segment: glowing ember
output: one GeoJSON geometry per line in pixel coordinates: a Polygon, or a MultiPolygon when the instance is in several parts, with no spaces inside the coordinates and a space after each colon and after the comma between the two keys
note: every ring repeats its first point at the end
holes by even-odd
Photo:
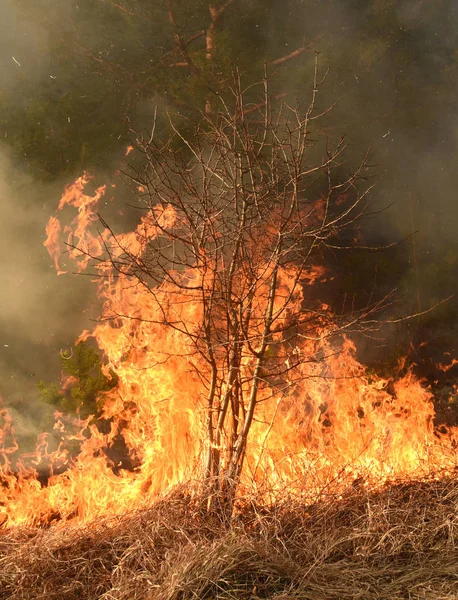
{"type": "MultiPolygon", "coordinates": [[[[70,518],[91,519],[102,514],[124,512],[147,502],[174,484],[200,474],[206,449],[206,385],[210,375],[208,362],[192,358],[191,337],[163,323],[166,318],[187,323],[189,332],[197,330],[204,317],[200,297],[188,284],[180,300],[166,285],[158,283],[155,292],[121,269],[114,271],[111,262],[99,259],[99,293],[104,300],[103,320],[90,332],[84,332],[80,339],[94,338],[104,354],[107,375],[111,369],[120,380],[116,388],[104,394],[102,415],[109,427],[98,427],[95,418],[79,421],[57,414],[55,428],[67,439],[77,440],[81,448],[75,459],[70,456],[64,444],[50,453],[46,434],[39,436],[32,465],[13,473],[9,456],[18,450],[12,421],[5,409],[0,412],[0,521],[10,526],[70,518]],[[130,469],[111,462],[109,450],[121,435],[133,462],[130,469]],[[44,486],[38,479],[39,467],[49,463],[51,475],[44,486]]],[[[324,334],[314,339],[297,338],[294,347],[277,350],[286,367],[295,362],[296,368],[290,371],[288,393],[274,381],[267,380],[260,393],[256,416],[251,429],[240,491],[254,491],[266,502],[278,492],[314,495],[331,483],[345,485],[361,476],[378,485],[390,478],[417,475],[455,467],[455,429],[441,435],[434,431],[432,398],[409,371],[387,391],[388,381],[366,373],[365,368],[356,361],[354,344],[341,336],[339,342],[324,334]]],[[[70,205],[78,210],[70,228],[65,228],[70,256],[82,271],[94,257],[101,259],[108,246],[113,260],[121,259],[126,252],[139,259],[161,231],[173,227],[177,217],[173,209],[153,208],[154,214],[146,214],[134,231],[114,237],[107,228],[99,235],[90,230],[97,218],[96,209],[105,189],[100,187],[92,197],[83,192],[90,178],[86,174],[67,189],[59,204],[59,211],[70,205]]],[[[308,286],[326,275],[322,269],[310,269],[303,275],[303,287],[292,291],[296,275],[291,267],[280,270],[275,310],[281,311],[283,299],[293,293],[293,302],[299,307],[308,286]]],[[[46,246],[60,275],[63,271],[58,263],[63,229],[57,216],[48,222],[46,246]]],[[[240,366],[248,389],[253,366],[251,358],[244,357],[240,366]]],[[[253,331],[262,324],[255,319],[264,295],[253,301],[253,331]]],[[[176,278],[189,284],[191,274],[176,272],[176,278]]],[[[266,267],[262,285],[269,287],[271,274],[266,267]]]]}

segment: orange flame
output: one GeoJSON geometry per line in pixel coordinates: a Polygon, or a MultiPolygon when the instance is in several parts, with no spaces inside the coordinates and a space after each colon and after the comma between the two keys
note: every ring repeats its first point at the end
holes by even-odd
{"type": "MultiPolygon", "coordinates": [[[[157,286],[153,292],[123,269],[122,258],[126,253],[139,258],[163,228],[171,228],[178,218],[173,209],[156,207],[143,217],[135,230],[115,237],[107,229],[96,235],[90,231],[105,187],[98,188],[93,196],[83,193],[90,179],[86,173],[64,191],[58,211],[72,205],[78,211],[68,232],[69,255],[82,271],[93,257],[102,257],[105,247],[110,247],[111,258],[119,262],[116,274],[108,262],[100,261],[99,295],[104,299],[103,320],[90,332],[84,331],[79,340],[93,337],[104,354],[106,372],[115,371],[119,381],[117,387],[104,395],[102,416],[108,426],[100,427],[92,416],[83,421],[56,414],[55,433],[62,437],[56,449],[50,448],[47,434],[38,437],[36,453],[30,466],[23,455],[13,470],[11,458],[18,450],[12,421],[6,410],[0,411],[0,478],[4,484],[0,489],[0,520],[9,526],[47,522],[57,519],[77,518],[85,520],[109,513],[118,514],[148,502],[169,487],[197,474],[205,448],[205,389],[203,382],[208,375],[208,363],[194,359],[190,363],[190,338],[184,332],[164,325],[165,317],[186,322],[190,332],[197,330],[203,318],[201,302],[189,285],[184,298],[172,297],[165,283],[157,286]],[[132,464],[129,469],[110,452],[122,436],[132,464]],[[45,463],[52,466],[46,486],[39,481],[39,466],[45,463]],[[64,440],[77,440],[80,445],[76,459],[70,456],[64,440]]],[[[294,363],[288,395],[271,380],[262,388],[256,419],[252,426],[241,485],[243,490],[255,491],[265,501],[279,493],[316,494],[333,482],[348,483],[362,476],[375,485],[394,477],[421,475],[456,467],[455,448],[458,437],[455,428],[440,434],[433,427],[434,410],[430,393],[422,387],[411,372],[393,383],[368,373],[355,357],[356,349],[351,341],[323,336],[316,339],[298,339],[296,346],[280,351],[286,367],[294,363]]],[[[299,308],[309,285],[326,274],[321,268],[311,269],[304,278],[304,290],[298,289],[290,296],[295,276],[293,268],[279,271],[279,292],[274,309],[279,311],[287,296],[299,308]]],[[[62,230],[58,217],[50,217],[46,245],[58,272],[62,230]]],[[[248,357],[241,366],[248,378],[252,365],[248,357]]],[[[269,286],[270,274],[266,267],[263,285],[269,286]]],[[[176,275],[184,279],[193,276],[187,272],[176,275]]],[[[263,295],[252,305],[255,313],[263,295]]]]}
{"type": "Polygon", "coordinates": [[[66,274],[66,271],[62,270],[59,265],[59,259],[62,252],[60,240],[61,234],[61,226],[60,222],[56,217],[52,216],[49,220],[46,226],[46,230],[47,238],[43,245],[47,248],[50,255],[53,258],[55,267],[58,275],[66,274]]]}
{"type": "Polygon", "coordinates": [[[458,359],[452,359],[452,361],[448,364],[441,363],[437,366],[444,372],[447,372],[453,368],[454,366],[458,364],[458,359]]]}

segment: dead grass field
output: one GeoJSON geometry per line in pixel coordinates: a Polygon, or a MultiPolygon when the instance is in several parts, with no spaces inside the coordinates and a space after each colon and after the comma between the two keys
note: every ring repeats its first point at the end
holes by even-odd
{"type": "Polygon", "coordinates": [[[458,481],[448,478],[437,481],[397,483],[376,492],[369,492],[361,486],[353,488],[340,498],[326,497],[310,506],[289,501],[267,509],[249,505],[237,515],[229,528],[196,508],[182,487],[149,509],[87,525],[71,525],[0,532],[0,600],[189,600],[193,599],[351,600],[389,600],[406,599],[449,600],[458,598],[458,481]]]}

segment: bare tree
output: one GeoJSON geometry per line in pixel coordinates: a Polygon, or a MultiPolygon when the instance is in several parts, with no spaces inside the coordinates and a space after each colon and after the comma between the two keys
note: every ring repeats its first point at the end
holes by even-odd
{"type": "MultiPolygon", "coordinates": [[[[340,177],[345,141],[341,139],[331,148],[316,134],[312,135],[315,123],[328,111],[317,109],[317,95],[320,83],[316,65],[309,104],[302,115],[299,109],[271,103],[267,76],[259,87],[263,90],[255,105],[244,102],[247,92],[236,72],[227,98],[217,95],[218,112],[204,115],[190,138],[183,137],[170,119],[173,135],[165,142],[157,141],[154,134],[137,140],[137,150],[143,154],[142,168],[128,172],[129,179],[140,192],[147,212],[137,233],[142,243],[133,245],[113,232],[106,246],[109,263],[116,271],[145,288],[159,308],[162,322],[187,340],[187,352],[190,364],[201,378],[207,396],[203,402],[206,424],[204,498],[210,508],[224,506],[230,515],[258,407],[273,396],[286,396],[305,375],[304,364],[316,359],[326,361],[322,341],[366,320],[381,304],[376,302],[350,318],[338,321],[322,305],[304,297],[304,285],[316,276],[316,257],[322,246],[333,245],[340,234],[351,229],[365,212],[370,186],[364,181],[368,157],[346,177],[340,177]],[[199,308],[190,315],[190,306],[199,308]]],[[[115,318],[130,318],[116,313],[115,318]]]]}

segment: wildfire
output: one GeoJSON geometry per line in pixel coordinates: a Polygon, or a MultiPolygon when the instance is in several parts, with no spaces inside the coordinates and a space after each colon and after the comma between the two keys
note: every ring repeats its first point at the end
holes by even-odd
{"type": "MultiPolygon", "coordinates": [[[[63,227],[55,215],[48,221],[46,246],[60,275],[65,272],[60,263],[62,236],[66,236],[70,259],[75,261],[80,272],[95,258],[99,272],[98,291],[104,302],[103,319],[90,331],[83,332],[79,340],[93,338],[103,353],[106,373],[115,372],[118,386],[103,395],[102,428],[93,416],[84,420],[57,414],[55,430],[78,444],[78,452],[73,457],[64,444],[50,450],[46,433],[39,436],[31,467],[17,459],[13,470],[11,456],[19,451],[12,421],[6,410],[0,411],[0,519],[7,526],[49,522],[56,518],[89,520],[106,513],[118,514],[144,504],[173,485],[197,475],[202,470],[207,444],[205,416],[206,389],[210,376],[208,363],[195,357],[189,335],[181,329],[166,326],[165,319],[188,323],[188,333],[198,329],[204,317],[200,296],[188,285],[180,298],[160,282],[142,285],[122,263],[126,253],[140,262],[149,245],[160,237],[162,230],[173,227],[177,217],[173,208],[154,207],[155,214],[146,213],[135,230],[115,237],[111,231],[93,232],[98,204],[106,191],[102,186],[92,196],[84,193],[90,178],[86,174],[66,189],[57,211],[73,206],[78,211],[70,226],[63,227]],[[129,469],[113,462],[109,451],[122,436],[133,465],[129,469]],[[51,473],[44,485],[39,479],[39,470],[45,464],[51,473]],[[103,259],[109,247],[111,261],[103,259]]],[[[387,380],[368,374],[355,357],[355,346],[346,338],[336,341],[324,335],[314,339],[296,338],[294,346],[281,350],[285,365],[296,362],[295,375],[287,370],[288,387],[266,377],[250,432],[240,489],[257,493],[265,501],[279,493],[315,494],[334,481],[350,482],[362,477],[375,484],[396,477],[411,476],[455,468],[456,429],[440,434],[433,427],[434,410],[431,395],[409,371],[389,388],[387,380]]],[[[294,273],[285,268],[279,272],[279,296],[274,310],[281,310],[281,300],[290,294],[294,273]]],[[[316,267],[303,275],[303,289],[295,291],[294,302],[299,306],[307,289],[326,274],[316,267]]],[[[253,366],[247,357],[239,367],[248,375],[253,366]]],[[[270,274],[266,268],[264,285],[269,286],[270,274]]],[[[191,278],[191,274],[176,273],[179,278],[191,278]]]]}

